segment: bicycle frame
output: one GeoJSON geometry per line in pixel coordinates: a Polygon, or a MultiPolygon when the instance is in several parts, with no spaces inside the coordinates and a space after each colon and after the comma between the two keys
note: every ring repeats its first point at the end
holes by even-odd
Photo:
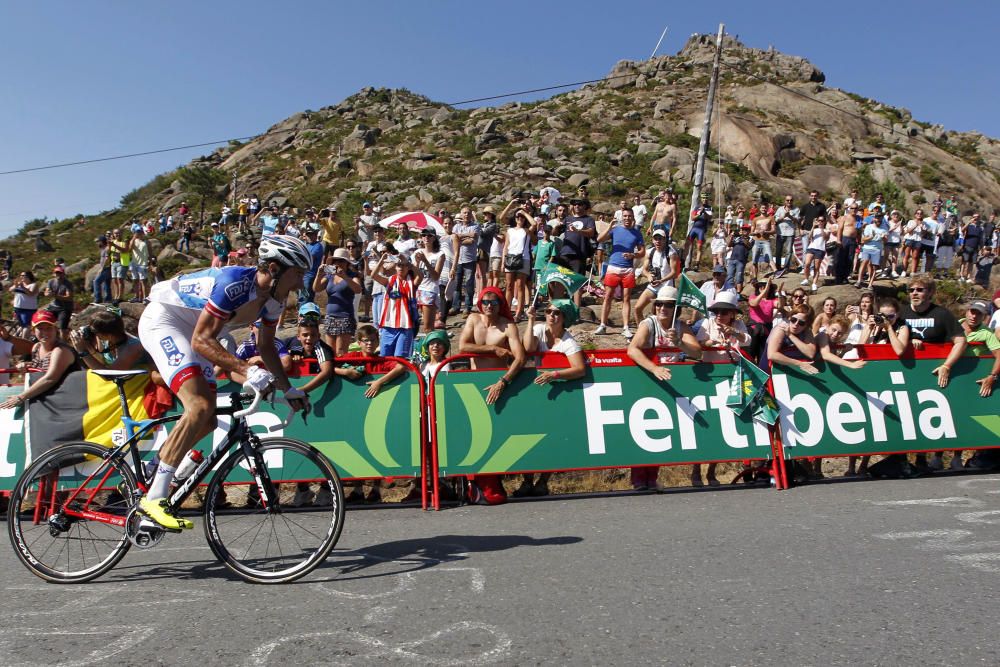
{"type": "MultiPolygon", "coordinates": [[[[239,443],[246,459],[254,463],[250,471],[258,487],[262,504],[266,510],[274,503],[273,490],[266,468],[257,461],[253,446],[257,436],[251,432],[244,418],[234,419],[221,445],[213,448],[198,467],[170,496],[169,503],[172,510],[177,511],[195,488],[222,459],[231,452],[233,444],[239,443]]],[[[142,438],[157,426],[179,420],[182,415],[176,415],[155,419],[136,421],[131,418],[124,393],[119,383],[119,395],[122,407],[122,421],[128,436],[125,442],[108,452],[103,461],[115,463],[121,462],[127,455],[131,455],[131,463],[139,487],[144,493],[148,487],[143,465],[137,444],[142,438]]],[[[126,517],[88,509],[98,491],[102,490],[115,467],[102,465],[79,485],[62,504],[61,511],[67,516],[122,526],[126,523],[126,517]],[[85,500],[81,509],[74,509],[69,505],[88,484],[100,474],[104,476],[85,500]]],[[[240,393],[232,393],[230,407],[217,408],[216,415],[231,415],[243,408],[240,393]]],[[[52,498],[49,507],[55,508],[55,484],[49,492],[43,484],[39,490],[39,501],[51,492],[52,498]]]]}

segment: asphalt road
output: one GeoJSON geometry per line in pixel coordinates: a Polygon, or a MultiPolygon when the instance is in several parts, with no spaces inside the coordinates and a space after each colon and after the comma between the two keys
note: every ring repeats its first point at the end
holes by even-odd
{"type": "Polygon", "coordinates": [[[76,586],[47,585],[19,565],[9,545],[0,550],[4,579],[0,659],[5,665],[48,664],[278,665],[335,664],[620,664],[637,661],[682,665],[1000,664],[997,627],[1000,621],[1000,477],[963,475],[904,481],[822,484],[781,492],[764,489],[733,489],[520,502],[492,508],[467,507],[434,513],[411,509],[350,511],[341,544],[326,564],[303,581],[287,586],[253,586],[231,578],[206,548],[201,528],[165,540],[155,551],[131,551],[118,568],[95,583],[76,586]]]}

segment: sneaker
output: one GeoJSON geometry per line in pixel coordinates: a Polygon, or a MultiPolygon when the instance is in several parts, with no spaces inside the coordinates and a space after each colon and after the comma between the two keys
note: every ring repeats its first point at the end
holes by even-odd
{"type": "Polygon", "coordinates": [[[602,335],[606,334],[607,330],[605,325],[604,324],[600,324],[594,331],[594,335],[602,335]]]}
{"type": "Polygon", "coordinates": [[[818,287],[816,282],[813,282],[811,286],[811,291],[814,293],[818,291],[818,287]]]}
{"type": "Polygon", "coordinates": [[[308,484],[297,485],[296,491],[291,504],[291,507],[300,507],[312,504],[314,499],[314,495],[310,489],[308,484]]]}
{"type": "Polygon", "coordinates": [[[957,455],[952,458],[950,464],[949,469],[954,471],[955,470],[964,470],[964,464],[963,466],[962,456],[957,455]]]}
{"type": "Polygon", "coordinates": [[[324,484],[318,490],[312,503],[313,506],[331,506],[333,503],[333,497],[328,485],[324,484]]]}
{"type": "Polygon", "coordinates": [[[809,281],[807,277],[806,279],[802,280],[800,284],[800,286],[805,286],[809,284],[809,281]]]}
{"type": "Polygon", "coordinates": [[[900,272],[898,276],[900,278],[906,278],[907,274],[904,270],[903,272],[900,272]]]}
{"type": "Polygon", "coordinates": [[[634,336],[633,332],[627,327],[625,327],[622,331],[622,335],[626,340],[631,341],[634,336]]]}
{"type": "Polygon", "coordinates": [[[489,502],[485,498],[478,484],[470,480],[468,488],[468,499],[470,504],[479,505],[489,505],[489,502]]]}
{"type": "Polygon", "coordinates": [[[895,270],[891,272],[891,277],[895,279],[901,277],[905,277],[905,274],[900,274],[896,272],[895,270]]]}
{"type": "Polygon", "coordinates": [[[929,459],[927,466],[930,470],[939,471],[944,469],[943,461],[943,457],[940,455],[935,455],[929,459]]]}
{"type": "Polygon", "coordinates": [[[146,516],[165,529],[178,531],[184,529],[190,529],[194,527],[193,522],[183,518],[174,516],[169,509],[169,502],[167,498],[155,499],[151,499],[144,495],[139,502],[139,507],[146,516]]]}

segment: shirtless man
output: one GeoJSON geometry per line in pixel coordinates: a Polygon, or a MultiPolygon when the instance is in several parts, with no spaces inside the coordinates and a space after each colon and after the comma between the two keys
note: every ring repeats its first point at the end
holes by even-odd
{"type": "Polygon", "coordinates": [[[496,383],[487,388],[487,404],[494,404],[506,388],[523,367],[526,355],[515,323],[502,292],[497,287],[486,287],[480,293],[478,305],[480,313],[470,314],[462,331],[459,349],[460,353],[470,353],[491,356],[472,358],[472,368],[478,370],[508,368],[508,372],[501,376],[496,383]]]}
{"type": "Polygon", "coordinates": [[[752,274],[755,280],[759,277],[759,264],[768,264],[772,272],[776,269],[771,241],[776,229],[774,218],[765,214],[761,214],[753,220],[753,233],[754,243],[751,256],[752,274]]]}
{"type": "MultiPolygon", "coordinates": [[[[472,358],[472,369],[508,369],[496,382],[487,388],[486,404],[493,405],[520,371],[525,363],[526,355],[518,330],[501,290],[491,286],[483,289],[479,296],[478,306],[480,313],[470,314],[461,334],[459,351],[490,356],[472,358]]],[[[507,495],[502,484],[500,475],[476,475],[469,485],[469,501],[474,504],[495,505],[506,501],[507,495]]]]}
{"type": "Polygon", "coordinates": [[[675,228],[677,217],[677,199],[673,192],[669,187],[666,191],[660,191],[653,214],[650,218],[650,224],[646,234],[651,238],[654,230],[658,228],[664,230],[669,240],[671,232],[675,228]]]}
{"type": "Polygon", "coordinates": [[[849,203],[844,215],[839,219],[840,227],[840,237],[841,243],[835,265],[835,284],[847,284],[855,259],[858,231],[857,225],[860,203],[849,203]]]}

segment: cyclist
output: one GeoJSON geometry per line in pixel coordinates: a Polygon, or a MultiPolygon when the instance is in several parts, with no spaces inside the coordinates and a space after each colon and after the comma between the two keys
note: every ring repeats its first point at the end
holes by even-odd
{"type": "Polygon", "coordinates": [[[272,234],[260,242],[258,267],[227,266],[189,273],[156,284],[150,291],[149,302],[138,325],[139,337],[169,387],[183,405],[183,414],[161,448],[159,465],[149,489],[138,505],[142,511],[158,524],[169,529],[193,528],[193,522],[168,513],[168,497],[175,470],[186,454],[196,443],[214,430],[216,423],[214,366],[247,377],[244,386],[263,393],[273,384],[282,390],[293,409],[308,409],[308,395],[290,385],[273,343],[277,322],[289,293],[301,288],[304,273],[311,268],[312,258],[306,245],[297,238],[272,234]],[[226,330],[251,323],[261,318],[257,341],[265,368],[250,365],[222,347],[219,340],[226,330]]]}

